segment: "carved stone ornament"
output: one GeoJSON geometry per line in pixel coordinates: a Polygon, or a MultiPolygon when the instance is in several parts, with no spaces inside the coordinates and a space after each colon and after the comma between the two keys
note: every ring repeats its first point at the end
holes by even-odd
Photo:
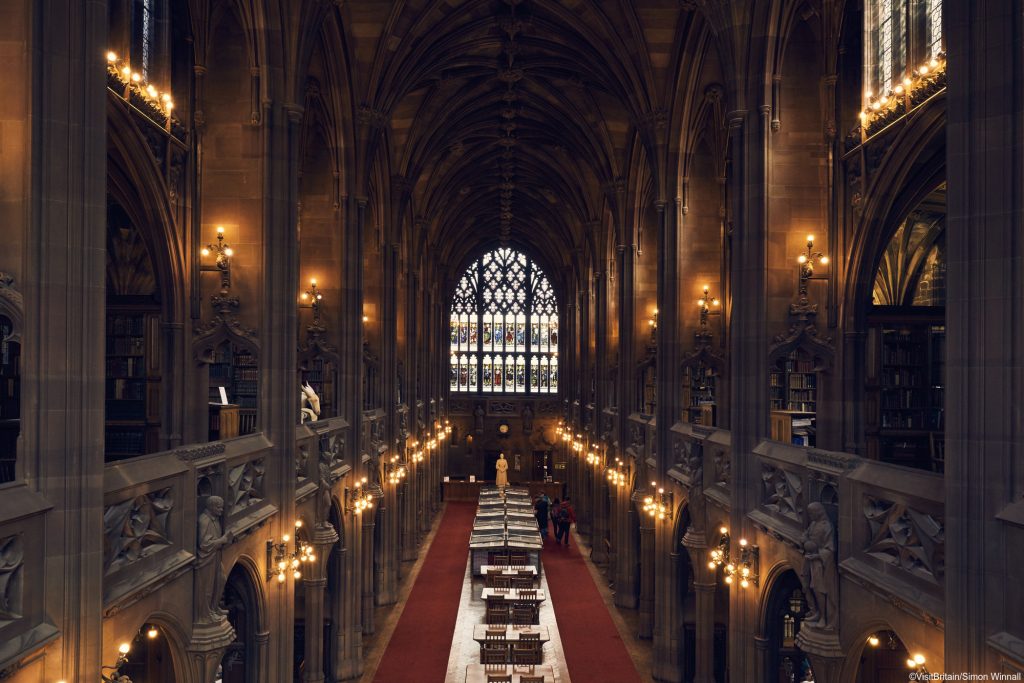
{"type": "Polygon", "coordinates": [[[8,273],[0,272],[0,315],[4,315],[11,319],[13,329],[6,339],[0,339],[0,341],[10,341],[20,343],[24,320],[24,306],[22,294],[14,287],[14,277],[8,273]]]}
{"type": "Polygon", "coordinates": [[[906,505],[869,496],[865,498],[863,514],[869,526],[871,536],[864,551],[869,555],[941,586],[944,578],[945,531],[942,520],[930,514],[916,510],[906,505]]]}
{"type": "Polygon", "coordinates": [[[206,501],[204,509],[199,515],[197,525],[197,556],[195,602],[195,622],[200,623],[212,623],[225,620],[228,613],[219,606],[225,583],[225,576],[222,561],[222,549],[233,540],[232,532],[223,533],[221,521],[224,512],[224,500],[218,496],[210,496],[206,501]]]}
{"type": "Polygon", "coordinates": [[[104,568],[107,575],[118,571],[171,545],[169,526],[170,514],[174,504],[171,487],[168,487],[107,506],[104,512],[104,568]]]}
{"type": "Polygon", "coordinates": [[[231,514],[240,510],[261,503],[264,497],[263,490],[263,483],[265,471],[265,461],[263,457],[254,460],[236,465],[229,470],[228,477],[229,500],[231,514]]]}
{"type": "Polygon", "coordinates": [[[799,523],[803,521],[803,482],[799,476],[768,464],[763,464],[761,473],[762,485],[761,506],[776,514],[790,519],[799,523]]]}
{"type": "Polygon", "coordinates": [[[24,549],[21,534],[0,539],[0,627],[22,616],[24,549]]]}
{"type": "Polygon", "coordinates": [[[731,457],[728,451],[719,451],[716,452],[713,458],[715,477],[715,484],[728,487],[731,483],[731,457]]]}

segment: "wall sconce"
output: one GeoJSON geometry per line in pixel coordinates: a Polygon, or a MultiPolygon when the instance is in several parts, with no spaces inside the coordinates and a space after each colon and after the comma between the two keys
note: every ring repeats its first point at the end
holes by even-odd
{"type": "Polygon", "coordinates": [[[131,683],[127,675],[120,672],[121,667],[127,663],[131,645],[127,642],[122,642],[118,648],[119,656],[114,666],[103,666],[101,670],[101,680],[105,683],[117,683],[122,682],[131,683]],[[102,672],[110,670],[109,676],[102,672]]]}
{"type": "Polygon", "coordinates": [[[746,539],[739,539],[740,555],[738,563],[726,563],[724,572],[726,584],[732,585],[737,579],[741,588],[747,588],[752,584],[756,586],[758,581],[759,552],[757,546],[750,546],[746,539]]]}
{"type": "Polygon", "coordinates": [[[623,462],[621,458],[616,458],[616,464],[608,468],[606,476],[611,485],[620,488],[628,484],[631,466],[628,462],[623,462]]]}
{"type": "Polygon", "coordinates": [[[656,333],[658,325],[658,320],[659,312],[658,308],[654,308],[652,315],[652,317],[648,319],[648,324],[650,328],[650,342],[652,345],[656,343],[656,333]]]}
{"type": "Polygon", "coordinates": [[[905,661],[909,669],[919,674],[929,674],[929,672],[925,666],[926,659],[923,654],[917,653],[905,661]]]}
{"type": "Polygon", "coordinates": [[[652,481],[651,484],[652,494],[646,496],[643,500],[643,511],[647,513],[650,517],[662,520],[672,518],[673,502],[673,494],[670,492],[666,493],[663,487],[658,487],[656,482],[652,481]]]}
{"type": "Polygon", "coordinates": [[[224,240],[224,230],[223,226],[217,226],[217,243],[209,244],[201,249],[201,256],[206,257],[211,254],[215,254],[215,265],[211,266],[200,265],[200,272],[219,272],[221,277],[221,293],[225,295],[231,286],[230,267],[233,250],[224,240]]]}
{"type": "MultiPolygon", "coordinates": [[[[701,328],[707,328],[708,317],[712,312],[712,307],[716,308],[720,307],[721,302],[717,297],[713,297],[709,295],[710,289],[706,283],[703,287],[703,297],[697,301],[700,308],[700,324],[701,328]]],[[[720,312],[716,310],[715,312],[720,312]]]]}
{"type": "MultiPolygon", "coordinates": [[[[587,453],[586,460],[588,464],[597,468],[601,467],[604,457],[593,449],[587,453]]],[[[605,446],[601,444],[596,445],[601,451],[605,451],[605,446]]]]}
{"type": "Polygon", "coordinates": [[[808,291],[807,284],[808,280],[814,278],[814,260],[823,266],[829,264],[829,257],[819,251],[814,251],[814,234],[807,235],[807,252],[799,256],[797,260],[800,267],[799,282],[799,294],[802,300],[806,300],[808,291]]]}
{"type": "Polygon", "coordinates": [[[387,481],[391,484],[396,485],[406,478],[407,474],[407,469],[404,463],[399,461],[399,457],[396,453],[389,461],[385,461],[385,469],[387,481]]]}
{"type": "Polygon", "coordinates": [[[361,480],[356,482],[354,489],[345,488],[345,511],[360,514],[365,510],[372,509],[373,505],[373,494],[362,489],[362,486],[367,483],[367,478],[363,477],[361,480]]]}
{"type": "Polygon", "coordinates": [[[723,526],[719,528],[720,538],[717,547],[711,550],[709,554],[708,568],[714,570],[728,563],[730,551],[730,538],[727,527],[723,526]]]}
{"type": "Polygon", "coordinates": [[[286,572],[290,569],[294,579],[299,580],[302,576],[300,569],[302,563],[314,561],[316,559],[313,546],[297,539],[297,532],[302,526],[302,520],[297,520],[294,525],[296,532],[293,548],[289,551],[288,544],[294,540],[289,534],[283,534],[281,543],[275,543],[273,539],[267,540],[267,576],[268,580],[276,575],[277,581],[283,584],[287,577],[286,572]]]}
{"type": "Polygon", "coordinates": [[[310,287],[300,295],[301,301],[300,308],[308,308],[312,309],[313,315],[313,326],[320,326],[320,308],[323,297],[317,285],[317,281],[314,277],[310,282],[310,287]]]}

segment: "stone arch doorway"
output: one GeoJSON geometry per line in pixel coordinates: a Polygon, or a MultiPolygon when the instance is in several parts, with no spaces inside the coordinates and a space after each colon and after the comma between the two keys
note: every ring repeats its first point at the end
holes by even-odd
{"type": "Polygon", "coordinates": [[[235,638],[225,651],[221,661],[219,680],[223,683],[258,683],[259,644],[261,628],[259,591],[253,581],[251,572],[239,562],[232,568],[225,585],[223,603],[228,612],[228,619],[235,632],[235,638]]]}

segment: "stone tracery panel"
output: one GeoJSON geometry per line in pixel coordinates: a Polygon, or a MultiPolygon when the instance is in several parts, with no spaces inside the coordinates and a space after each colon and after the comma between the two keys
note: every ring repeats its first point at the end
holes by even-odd
{"type": "Polygon", "coordinates": [[[169,519],[174,503],[170,486],[108,506],[104,512],[104,568],[107,575],[118,571],[171,545],[169,519]]]}
{"type": "Polygon", "coordinates": [[[941,519],[903,504],[870,496],[864,498],[863,514],[870,530],[870,538],[864,552],[875,558],[941,585],[944,575],[945,533],[944,524],[941,519]]]}

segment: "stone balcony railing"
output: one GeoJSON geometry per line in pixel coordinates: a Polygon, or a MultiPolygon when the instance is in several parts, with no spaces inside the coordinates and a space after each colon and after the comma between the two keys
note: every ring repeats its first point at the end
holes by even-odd
{"type": "Polygon", "coordinates": [[[44,580],[47,574],[45,564],[44,522],[46,513],[52,506],[23,483],[11,483],[0,486],[0,579],[0,677],[26,653],[37,649],[56,638],[58,631],[48,618],[44,609],[44,580]]]}
{"type": "MultiPolygon", "coordinates": [[[[940,623],[943,617],[944,567],[944,504],[942,475],[890,465],[849,454],[765,440],[752,452],[757,461],[756,506],[747,516],[764,536],[778,543],[776,556],[788,556],[795,567],[802,555],[803,535],[808,525],[807,506],[814,501],[822,504],[836,529],[839,570],[844,582],[852,582],[906,611],[916,613],[930,623],[940,623]]],[[[687,490],[700,484],[707,500],[727,512],[731,505],[731,441],[729,431],[679,422],[672,427],[670,478],[687,490]]]]}

